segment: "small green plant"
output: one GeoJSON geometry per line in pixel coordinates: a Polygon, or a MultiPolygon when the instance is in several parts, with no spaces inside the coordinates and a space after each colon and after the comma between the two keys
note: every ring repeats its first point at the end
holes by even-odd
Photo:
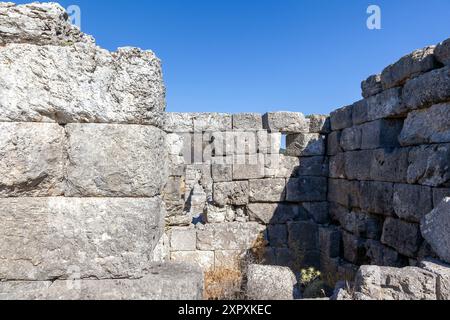
{"type": "Polygon", "coordinates": [[[316,280],[320,279],[321,275],[321,272],[316,270],[312,267],[307,269],[302,269],[300,273],[300,283],[301,285],[306,287],[310,284],[316,280]]]}

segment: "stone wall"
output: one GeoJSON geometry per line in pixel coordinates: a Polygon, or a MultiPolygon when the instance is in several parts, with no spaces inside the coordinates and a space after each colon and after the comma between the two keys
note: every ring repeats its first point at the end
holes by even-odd
{"type": "Polygon", "coordinates": [[[362,83],[364,99],[353,104],[335,111],[331,115],[331,132],[328,142],[328,153],[330,157],[329,202],[331,219],[339,225],[342,233],[343,245],[341,257],[351,265],[368,264],[401,267],[409,265],[415,266],[418,260],[434,254],[422,237],[420,226],[421,219],[440,203],[443,198],[450,195],[450,63],[450,44],[448,40],[435,47],[429,47],[416,51],[384,69],[381,75],[372,76],[362,83]]]}

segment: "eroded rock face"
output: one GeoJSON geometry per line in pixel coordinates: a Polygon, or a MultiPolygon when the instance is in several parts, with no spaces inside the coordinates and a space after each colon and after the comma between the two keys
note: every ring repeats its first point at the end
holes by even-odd
{"type": "Polygon", "coordinates": [[[285,267],[256,265],[249,265],[247,273],[248,280],[247,287],[247,295],[250,300],[293,300],[298,290],[296,277],[290,269],[285,267]]]}

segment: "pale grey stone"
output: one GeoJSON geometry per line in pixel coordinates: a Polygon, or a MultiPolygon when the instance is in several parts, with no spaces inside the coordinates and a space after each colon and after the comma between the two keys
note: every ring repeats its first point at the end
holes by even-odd
{"type": "Polygon", "coordinates": [[[350,151],[344,153],[345,163],[345,168],[344,166],[345,173],[347,178],[351,180],[370,180],[371,174],[371,164],[373,160],[373,150],[364,150],[362,151],[350,151]]]}
{"type": "Polygon", "coordinates": [[[361,149],[393,148],[400,146],[399,140],[399,136],[402,130],[403,126],[403,120],[391,119],[382,119],[370,122],[369,122],[360,126],[361,134],[361,149]]]}
{"type": "Polygon", "coordinates": [[[277,203],[250,203],[247,207],[248,214],[251,220],[256,221],[263,224],[284,224],[291,221],[302,220],[306,220],[308,217],[307,213],[300,205],[277,203]]]}
{"type": "Polygon", "coordinates": [[[445,198],[437,207],[423,218],[421,222],[421,232],[425,239],[431,246],[441,259],[450,264],[450,234],[449,230],[450,222],[450,198],[445,198]]]}
{"type": "MultiPolygon", "coordinates": [[[[360,207],[361,199],[361,192],[360,183],[357,181],[352,181],[341,179],[333,179],[329,178],[328,181],[328,201],[336,203],[349,208],[356,208],[360,207]]],[[[365,206],[369,207],[369,203],[365,206]]]]}
{"type": "Polygon", "coordinates": [[[233,165],[231,164],[227,164],[223,163],[225,164],[212,164],[211,168],[212,172],[212,177],[215,183],[216,182],[231,182],[233,179],[233,165]]]}
{"type": "Polygon", "coordinates": [[[64,150],[64,129],[56,124],[20,123],[0,123],[0,197],[35,196],[58,196],[64,193],[63,179],[64,174],[63,167],[65,159],[64,150]]]}
{"type": "Polygon", "coordinates": [[[288,178],[296,176],[300,168],[300,157],[294,157],[288,156],[281,154],[265,154],[265,176],[269,178],[288,178]]]}
{"type": "Polygon", "coordinates": [[[66,196],[96,196],[119,197],[150,197],[160,194],[167,180],[167,157],[165,147],[165,133],[158,129],[148,126],[124,125],[88,124],[68,124],[66,128],[68,144],[67,150],[69,160],[66,167],[67,175],[67,181],[66,196]]]}
{"type": "Polygon", "coordinates": [[[407,266],[407,259],[401,255],[395,250],[384,245],[378,241],[374,240],[367,240],[365,245],[366,247],[366,255],[369,260],[371,265],[385,266],[398,267],[403,267],[407,266]]]}
{"type": "Polygon", "coordinates": [[[155,263],[165,263],[169,261],[170,259],[170,240],[167,234],[165,233],[164,233],[155,247],[153,251],[151,261],[155,263]]]}
{"type": "Polygon", "coordinates": [[[361,86],[362,92],[362,96],[365,98],[375,95],[382,92],[383,90],[381,82],[381,75],[372,75],[362,82],[361,86]]]}
{"type": "Polygon", "coordinates": [[[450,188],[436,188],[434,189],[433,190],[433,207],[436,208],[446,197],[450,197],[450,188]]]}
{"type": "Polygon", "coordinates": [[[393,191],[394,187],[393,183],[383,182],[363,181],[359,183],[359,207],[364,211],[369,213],[378,214],[386,216],[392,216],[394,212],[393,205],[393,191]]]}
{"type": "Polygon", "coordinates": [[[238,130],[261,130],[263,129],[262,122],[262,116],[261,114],[253,113],[241,113],[239,114],[234,114],[233,117],[233,129],[238,130]]]}
{"type": "Polygon", "coordinates": [[[345,151],[350,151],[359,150],[361,149],[362,139],[362,133],[361,126],[352,126],[354,127],[347,128],[343,130],[341,136],[340,140],[340,144],[341,148],[345,151]]]}
{"type": "Polygon", "coordinates": [[[444,103],[442,104],[435,105],[427,109],[413,111],[409,113],[399,139],[401,144],[404,146],[425,144],[434,143],[441,143],[450,142],[450,103],[444,103]]]}
{"type": "Polygon", "coordinates": [[[179,263],[184,263],[200,267],[204,271],[210,271],[214,269],[214,265],[215,261],[214,256],[214,251],[202,251],[196,250],[194,251],[175,251],[171,252],[171,261],[179,263]]]}
{"type": "Polygon", "coordinates": [[[0,300],[148,300],[191,300],[195,301],[203,299],[203,274],[201,269],[197,267],[183,264],[168,263],[148,266],[144,275],[135,279],[130,279],[78,280],[78,279],[63,281],[59,280],[53,282],[49,281],[16,281],[0,282],[0,300]]]}
{"type": "Polygon", "coordinates": [[[164,129],[166,132],[179,133],[190,133],[194,132],[194,127],[193,118],[194,114],[190,113],[164,113],[165,121],[164,125],[164,129]]]}
{"type": "Polygon", "coordinates": [[[222,131],[232,131],[232,114],[214,113],[194,113],[193,118],[194,132],[206,132],[211,131],[209,132],[222,131]]]}
{"type": "Polygon", "coordinates": [[[48,45],[63,46],[72,44],[78,42],[93,43],[92,37],[85,35],[75,26],[69,22],[69,17],[64,8],[56,3],[33,3],[21,5],[17,5],[8,1],[0,6],[0,14],[2,18],[0,22],[0,46],[10,43],[32,43],[38,45],[48,45]]]}
{"type": "Polygon", "coordinates": [[[338,153],[338,154],[329,158],[329,176],[332,178],[340,179],[344,179],[347,177],[345,171],[345,153],[338,153]]]}
{"type": "Polygon", "coordinates": [[[381,75],[381,81],[384,89],[388,89],[394,87],[405,84],[404,83],[408,80],[438,67],[437,61],[434,56],[434,52],[435,46],[430,46],[413,52],[410,54],[403,57],[397,62],[384,69],[381,75]]]}
{"type": "Polygon", "coordinates": [[[352,118],[353,107],[351,106],[347,106],[342,108],[341,108],[332,112],[330,118],[331,124],[331,128],[334,132],[335,131],[347,128],[352,126],[353,123],[352,118]]]}
{"type": "Polygon", "coordinates": [[[0,199],[0,213],[3,226],[0,231],[0,255],[3,259],[0,269],[0,279],[9,280],[40,280],[69,279],[75,267],[80,278],[120,278],[140,276],[151,260],[151,255],[162,234],[165,213],[163,203],[159,197],[145,199],[53,198],[22,198],[0,199]]]}
{"type": "Polygon", "coordinates": [[[170,245],[171,251],[196,251],[196,230],[191,227],[175,227],[170,230],[170,245]]]}
{"type": "Polygon", "coordinates": [[[431,273],[422,269],[414,267],[406,267],[401,269],[389,267],[367,266],[362,266],[358,272],[356,277],[354,290],[361,295],[356,295],[357,300],[365,299],[370,300],[436,300],[436,277],[431,273]]]}
{"type": "Polygon", "coordinates": [[[247,155],[239,155],[235,156],[235,160],[233,166],[233,180],[237,180],[258,179],[265,177],[265,156],[260,153],[259,154],[247,155]]]}
{"type": "Polygon", "coordinates": [[[450,65],[450,39],[447,39],[436,46],[435,52],[435,56],[437,60],[441,63],[446,65],[450,65]]]}
{"type": "Polygon", "coordinates": [[[450,99],[450,66],[447,67],[431,71],[417,78],[411,80],[407,82],[403,89],[403,99],[406,106],[411,110],[431,106],[431,105],[447,101],[450,99]]]}
{"type": "Polygon", "coordinates": [[[409,154],[409,164],[407,172],[407,182],[410,184],[419,184],[433,187],[448,186],[450,179],[449,163],[450,155],[450,144],[439,144],[437,145],[421,146],[412,149],[409,154]]]}
{"type": "Polygon", "coordinates": [[[359,237],[362,237],[368,239],[372,239],[379,240],[381,237],[383,226],[383,218],[379,216],[366,213],[356,209],[351,210],[353,211],[348,211],[348,210],[341,212],[337,218],[342,228],[347,231],[359,237]]]}
{"type": "Polygon", "coordinates": [[[298,156],[296,157],[305,156],[320,156],[326,154],[326,144],[325,137],[319,134],[291,134],[287,135],[286,146],[286,154],[289,156],[298,156]]]}
{"type": "Polygon", "coordinates": [[[0,50],[0,107],[3,111],[0,117],[0,121],[35,122],[57,122],[63,124],[77,122],[134,124],[155,123],[155,112],[165,111],[165,93],[160,62],[153,52],[132,48],[122,48],[113,54],[88,43],[77,43],[69,46],[55,46],[49,45],[39,46],[31,44],[10,44],[0,50]]]}
{"type": "Polygon", "coordinates": [[[340,145],[341,135],[341,131],[334,131],[327,136],[327,153],[329,156],[333,155],[337,155],[336,154],[343,151],[340,145]]]}
{"type": "Polygon", "coordinates": [[[250,222],[244,223],[235,222],[231,223],[211,224],[205,224],[204,229],[197,231],[197,249],[202,251],[229,250],[247,250],[253,248],[259,238],[265,229],[265,227],[255,222],[250,222]]]}
{"type": "Polygon", "coordinates": [[[296,278],[294,274],[289,268],[277,266],[249,265],[247,272],[247,295],[250,300],[294,300],[296,291],[298,290],[296,278]]]}
{"type": "Polygon", "coordinates": [[[450,300],[450,265],[445,264],[439,261],[433,260],[427,260],[419,262],[419,267],[436,275],[437,279],[436,288],[437,299],[446,301],[450,300]]]}
{"type": "Polygon", "coordinates": [[[390,182],[403,183],[407,182],[409,149],[407,148],[387,148],[385,149],[381,149],[373,150],[372,155],[372,160],[368,162],[370,165],[370,180],[390,182]]]}
{"type": "Polygon", "coordinates": [[[386,218],[383,229],[383,234],[381,240],[382,243],[391,247],[398,251],[400,253],[408,257],[414,258],[423,240],[420,232],[420,228],[418,224],[411,223],[396,219],[392,218],[386,218]]]}
{"type": "Polygon", "coordinates": [[[309,133],[310,122],[302,113],[288,112],[271,112],[273,113],[268,113],[263,116],[263,123],[264,129],[268,130],[271,132],[279,132],[287,134],[296,133],[309,133]]]}
{"type": "Polygon", "coordinates": [[[329,163],[328,158],[321,156],[312,156],[310,157],[303,157],[299,158],[299,162],[300,162],[298,167],[294,167],[294,169],[291,176],[295,177],[310,176],[317,176],[328,177],[329,171],[329,163]]]}
{"type": "Polygon", "coordinates": [[[232,182],[215,183],[213,189],[214,198],[214,202],[221,207],[228,205],[245,205],[248,203],[249,191],[249,186],[248,181],[236,181],[232,182]]]}
{"type": "Polygon", "coordinates": [[[327,195],[327,179],[324,177],[305,177],[301,178],[292,178],[288,180],[286,188],[287,188],[286,199],[289,202],[305,202],[326,201],[327,195]]]}
{"type": "Polygon", "coordinates": [[[258,152],[264,154],[276,155],[280,154],[282,134],[279,132],[269,132],[265,130],[261,130],[256,132],[257,140],[258,152]]]}
{"type": "Polygon", "coordinates": [[[424,216],[430,212],[433,209],[432,188],[417,185],[397,184],[394,187],[394,196],[393,200],[395,213],[399,217],[404,220],[419,223],[424,216]]]}
{"type": "Polygon", "coordinates": [[[310,126],[309,133],[314,133],[327,134],[331,132],[331,128],[330,117],[326,115],[311,115],[307,116],[307,118],[310,122],[310,126]]]}
{"type": "Polygon", "coordinates": [[[256,180],[249,180],[249,196],[250,202],[280,202],[284,201],[286,193],[286,179],[260,179],[256,180]]]}

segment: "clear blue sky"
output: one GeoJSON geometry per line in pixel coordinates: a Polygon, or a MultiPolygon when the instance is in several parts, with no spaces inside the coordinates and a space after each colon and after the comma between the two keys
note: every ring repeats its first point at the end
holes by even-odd
{"type": "Polygon", "coordinates": [[[110,50],[129,45],[153,50],[162,60],[167,92],[168,111],[187,112],[261,112],[281,110],[298,111],[308,114],[325,113],[360,99],[360,82],[368,76],[381,71],[383,67],[415,49],[439,42],[450,36],[450,0],[207,0],[145,0],[139,1],[71,0],[59,2],[65,7],[71,4],[80,5],[82,12],[82,31],[94,35],[98,44],[110,50]],[[379,5],[382,10],[382,30],[368,30],[366,26],[366,9],[371,4],[379,5]]]}

